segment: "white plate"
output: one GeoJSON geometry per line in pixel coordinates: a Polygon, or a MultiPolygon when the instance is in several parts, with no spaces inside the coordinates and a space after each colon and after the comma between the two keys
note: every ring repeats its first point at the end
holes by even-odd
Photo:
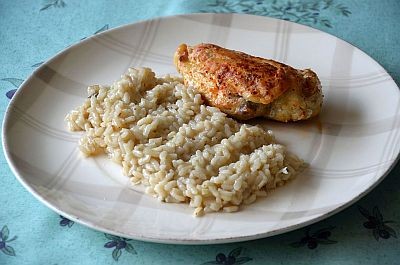
{"type": "Polygon", "coordinates": [[[73,220],[95,229],[125,237],[154,242],[201,244],[232,242],[266,237],[295,229],[317,221],[339,211],[359,199],[380,182],[389,171],[396,160],[400,147],[399,90],[393,80],[381,66],[360,50],[337,38],[317,30],[290,22],[257,16],[225,14],[198,14],[162,18],[116,28],[90,38],[65,50],[37,69],[15,94],[6,113],[3,128],[3,144],[7,160],[18,179],[35,197],[55,211],[73,220]],[[130,66],[149,66],[159,74],[176,73],[171,59],[179,43],[197,44],[201,42],[210,42],[259,56],[279,60],[298,68],[311,68],[317,72],[322,82],[325,96],[323,110],[319,118],[307,122],[283,124],[267,121],[263,123],[274,131],[279,141],[287,145],[289,149],[308,162],[310,166],[295,181],[235,213],[208,214],[200,219],[192,217],[193,209],[184,204],[163,204],[142,192],[140,188],[132,187],[119,166],[103,157],[85,159],[78,154],[77,143],[80,134],[68,132],[63,118],[69,111],[82,103],[86,95],[86,86],[93,83],[107,84],[117,79],[130,66]]]}

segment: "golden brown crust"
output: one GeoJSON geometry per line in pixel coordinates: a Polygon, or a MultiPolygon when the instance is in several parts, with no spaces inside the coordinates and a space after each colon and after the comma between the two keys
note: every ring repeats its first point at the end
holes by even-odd
{"type": "MultiPolygon", "coordinates": [[[[248,55],[244,53],[225,49],[213,44],[201,44],[190,47],[184,44],[178,47],[175,57],[175,63],[179,71],[185,71],[181,65],[191,63],[191,69],[195,68],[197,73],[203,76],[210,75],[214,76],[213,85],[213,92],[222,91],[226,91],[240,96],[249,101],[257,103],[268,104],[285,92],[288,88],[288,74],[292,69],[291,67],[278,62],[248,55]]],[[[212,85],[207,81],[207,86],[212,85]]],[[[198,84],[201,86],[205,84],[198,84]]]]}
{"type": "Polygon", "coordinates": [[[211,44],[201,44],[194,46],[188,46],[182,43],[175,53],[174,62],[178,70],[183,76],[186,85],[194,85],[199,91],[208,104],[219,108],[230,115],[240,119],[248,119],[259,116],[284,121],[306,119],[319,113],[322,102],[322,95],[319,81],[315,73],[310,70],[297,70],[287,65],[271,60],[252,56],[241,52],[230,50],[211,44]],[[310,98],[312,102],[306,102],[310,98]]]}

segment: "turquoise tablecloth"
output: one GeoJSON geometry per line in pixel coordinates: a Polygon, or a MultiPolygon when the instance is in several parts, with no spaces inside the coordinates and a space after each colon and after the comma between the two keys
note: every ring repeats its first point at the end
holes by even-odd
{"type": "MultiPolygon", "coordinates": [[[[154,244],[120,238],[98,232],[75,223],[58,215],[41,204],[20,185],[11,172],[2,154],[0,160],[1,185],[0,192],[0,264],[216,264],[400,264],[400,241],[396,238],[400,230],[400,168],[398,164],[384,181],[367,196],[339,214],[303,229],[277,236],[254,241],[231,244],[203,246],[189,246],[154,244]]],[[[400,1],[394,0],[375,1],[371,0],[335,0],[315,1],[285,0],[281,1],[263,0],[210,0],[206,1],[194,0],[119,0],[107,1],[53,0],[49,1],[17,0],[0,0],[0,106],[2,119],[13,92],[38,65],[57,52],[82,39],[103,30],[144,19],[175,14],[199,12],[234,12],[255,14],[286,19],[311,26],[330,33],[343,39],[362,49],[380,63],[399,84],[400,35],[399,31],[400,1]]]]}

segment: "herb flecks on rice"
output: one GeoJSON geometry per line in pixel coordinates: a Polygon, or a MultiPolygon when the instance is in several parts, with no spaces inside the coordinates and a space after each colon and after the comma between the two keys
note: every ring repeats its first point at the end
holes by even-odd
{"type": "Polygon", "coordinates": [[[228,117],[217,108],[204,105],[201,96],[191,87],[185,87],[180,78],[169,76],[159,78],[148,68],[130,68],[127,73],[111,86],[92,85],[88,89],[88,97],[83,104],[68,114],[66,120],[71,131],[86,131],[78,144],[83,155],[90,156],[106,152],[112,160],[122,165],[123,173],[131,178],[133,185],[142,184],[146,186],[146,192],[164,202],[187,203],[195,209],[194,216],[200,216],[208,212],[218,211],[231,212],[237,211],[241,205],[253,203],[257,197],[266,196],[269,191],[284,184],[295,176],[303,165],[302,161],[293,155],[287,153],[284,146],[277,144],[271,131],[266,131],[260,127],[240,123],[228,117]]]}

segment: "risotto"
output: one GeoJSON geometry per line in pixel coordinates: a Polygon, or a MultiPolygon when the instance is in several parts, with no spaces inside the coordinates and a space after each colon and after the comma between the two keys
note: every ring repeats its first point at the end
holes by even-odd
{"type": "Polygon", "coordinates": [[[84,155],[89,156],[105,153],[114,161],[122,165],[123,174],[129,177],[134,185],[143,184],[146,188],[146,192],[164,202],[187,203],[195,209],[194,214],[198,216],[208,212],[222,211],[229,212],[237,211],[241,205],[253,203],[260,196],[266,196],[268,192],[292,179],[303,166],[303,161],[288,153],[283,145],[276,143],[272,132],[259,127],[240,123],[228,117],[218,109],[205,105],[200,95],[191,87],[185,87],[180,78],[169,76],[157,78],[150,68],[131,68],[120,79],[110,86],[93,85],[88,87],[88,97],[83,104],[68,114],[66,120],[71,131],[85,131],[79,143],[79,148],[84,155]]]}

